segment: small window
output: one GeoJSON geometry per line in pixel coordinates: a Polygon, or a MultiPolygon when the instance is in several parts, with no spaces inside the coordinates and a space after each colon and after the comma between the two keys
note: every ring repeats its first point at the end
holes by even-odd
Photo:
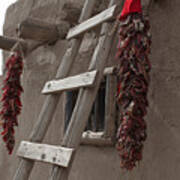
{"type": "MultiPolygon", "coordinates": [[[[96,145],[98,145],[98,141],[102,143],[99,144],[103,145],[102,142],[103,141],[105,146],[109,140],[109,144],[113,144],[113,140],[115,136],[116,126],[116,92],[117,88],[116,83],[116,76],[112,74],[105,76],[102,82],[101,83],[98,93],[93,106],[89,119],[86,126],[85,131],[83,134],[84,142],[82,143],[86,145],[85,138],[89,143],[86,144],[96,145]],[[93,139],[97,139],[95,140],[93,142],[93,139]],[[91,141],[90,139],[92,139],[92,142],[91,141]]],[[[65,130],[66,130],[70,121],[73,110],[75,106],[76,101],[78,94],[78,90],[73,90],[75,91],[70,91],[66,93],[66,97],[65,116],[65,130]]]]}

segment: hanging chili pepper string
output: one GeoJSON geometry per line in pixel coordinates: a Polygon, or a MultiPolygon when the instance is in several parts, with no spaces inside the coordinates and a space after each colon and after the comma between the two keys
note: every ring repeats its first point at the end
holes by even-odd
{"type": "MultiPolygon", "coordinates": [[[[146,133],[146,123],[144,117],[147,113],[146,109],[148,105],[147,96],[149,83],[150,81],[149,74],[151,67],[148,57],[150,50],[151,40],[149,20],[142,16],[141,9],[136,6],[136,11],[128,12],[130,8],[125,7],[121,16],[120,20],[121,24],[119,32],[119,39],[118,50],[117,54],[120,65],[118,75],[118,96],[117,98],[118,104],[121,109],[120,126],[118,130],[117,137],[118,140],[117,145],[117,149],[121,158],[121,167],[131,171],[142,158],[143,144],[146,139],[147,134],[146,133]]],[[[127,0],[126,3],[141,2],[138,0],[127,0]]],[[[131,4],[125,4],[125,6],[129,6],[131,4]]]]}
{"type": "Polygon", "coordinates": [[[20,96],[21,98],[21,94],[23,91],[23,89],[21,85],[21,76],[23,69],[23,59],[21,54],[20,51],[12,54],[8,59],[5,66],[6,70],[5,80],[3,82],[3,87],[2,89],[3,93],[1,101],[2,101],[2,109],[0,113],[2,120],[2,125],[3,131],[1,134],[8,150],[10,155],[12,153],[15,143],[15,139],[14,135],[15,131],[13,127],[18,126],[18,115],[20,114],[22,106],[20,96]]]}

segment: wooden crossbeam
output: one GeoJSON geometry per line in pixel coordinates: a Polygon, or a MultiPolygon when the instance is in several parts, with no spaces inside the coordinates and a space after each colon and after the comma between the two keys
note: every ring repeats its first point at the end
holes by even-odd
{"type": "Polygon", "coordinates": [[[115,5],[111,7],[97,15],[80,24],[69,30],[68,34],[66,38],[66,39],[70,40],[68,39],[74,38],[79,35],[97,26],[98,25],[99,25],[106,21],[111,19],[117,15],[117,11],[118,7],[115,5]]]}
{"type": "Polygon", "coordinates": [[[55,80],[47,82],[44,87],[42,91],[43,94],[56,93],[67,90],[72,90],[77,89],[83,87],[90,87],[94,84],[97,73],[97,71],[93,71],[84,73],[74,76],[68,77],[64,79],[60,80],[55,80]]]}
{"type": "Polygon", "coordinates": [[[33,143],[24,141],[22,141],[17,152],[17,154],[20,158],[21,157],[37,161],[40,161],[53,164],[64,167],[68,167],[69,162],[70,162],[73,151],[73,149],[71,148],[67,148],[59,146],[54,146],[50,145],[33,143]]]}
{"type": "Polygon", "coordinates": [[[5,36],[0,36],[0,49],[7,51],[11,51],[15,52],[21,50],[23,51],[24,55],[25,56],[26,56],[30,53],[37,48],[42,45],[42,42],[27,42],[21,39],[7,37],[5,36]],[[16,46],[15,48],[15,45],[19,42],[20,42],[20,46],[16,46]]]}
{"type": "MultiPolygon", "coordinates": [[[[6,50],[7,51],[11,51],[14,46],[17,42],[20,42],[24,51],[28,50],[27,49],[27,45],[24,41],[13,38],[11,38],[4,36],[0,36],[0,49],[6,50]]],[[[15,52],[17,49],[14,49],[15,52]]]]}
{"type": "MultiPolygon", "coordinates": [[[[97,71],[93,71],[84,73],[78,75],[65,78],[60,80],[56,80],[48,81],[45,85],[42,91],[42,94],[58,93],[67,90],[72,90],[77,89],[83,87],[92,87],[94,83],[96,77],[97,71]]],[[[113,74],[115,73],[116,69],[115,67],[109,67],[104,70],[104,75],[113,74]]]]}
{"type": "Polygon", "coordinates": [[[48,23],[38,19],[30,18],[28,18],[25,20],[19,25],[18,32],[19,37],[25,39],[29,39],[37,41],[47,42],[52,43],[50,42],[55,42],[58,38],[63,39],[65,38],[70,26],[68,22],[61,22],[58,24],[57,25],[55,24],[48,23]]]}

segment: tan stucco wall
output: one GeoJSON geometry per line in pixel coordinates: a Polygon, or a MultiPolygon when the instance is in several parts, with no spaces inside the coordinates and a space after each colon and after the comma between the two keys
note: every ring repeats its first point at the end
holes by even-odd
{"type": "MultiPolygon", "coordinates": [[[[152,27],[152,31],[153,39],[151,61],[152,62],[151,85],[149,94],[150,104],[147,118],[148,124],[148,139],[145,144],[144,159],[136,169],[129,173],[120,169],[119,160],[116,150],[111,148],[80,147],[74,163],[72,171],[70,176],[70,180],[179,180],[180,176],[180,123],[179,119],[180,115],[180,63],[179,59],[180,49],[180,25],[179,21],[180,17],[180,13],[179,9],[180,5],[180,0],[159,0],[151,6],[150,19],[152,27]]],[[[23,78],[24,89],[23,100],[23,111],[20,120],[20,125],[16,132],[17,142],[16,149],[21,140],[27,139],[37,118],[44,100],[44,96],[40,94],[42,88],[45,82],[53,78],[64,51],[67,43],[64,41],[58,41],[55,46],[49,47],[46,46],[37,48],[25,61],[25,68],[23,78]]],[[[54,0],[20,0],[8,9],[4,29],[4,33],[9,36],[14,36],[16,25],[23,19],[29,16],[40,18],[53,22],[57,22],[61,19],[59,9],[62,1],[54,0]]],[[[18,160],[14,153],[12,156],[8,156],[6,150],[2,142],[0,144],[0,179],[7,180],[12,180],[18,160]]],[[[52,122],[45,139],[45,143],[55,144],[59,144],[62,138],[63,116],[63,108],[64,104],[61,100],[58,107],[58,112],[52,122]]],[[[72,74],[81,73],[88,64],[92,50],[87,53],[87,45],[91,49],[97,41],[88,39],[84,43],[86,46],[81,49],[81,53],[77,59],[76,64],[72,69],[72,74]]],[[[37,163],[32,173],[31,180],[42,180],[46,179],[50,172],[51,168],[48,164],[37,163]]],[[[114,54],[108,61],[114,60],[114,54]]]]}

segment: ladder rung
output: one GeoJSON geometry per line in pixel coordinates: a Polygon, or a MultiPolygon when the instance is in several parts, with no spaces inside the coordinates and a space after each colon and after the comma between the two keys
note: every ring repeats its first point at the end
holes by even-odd
{"type": "Polygon", "coordinates": [[[83,87],[89,87],[93,86],[96,76],[97,72],[96,70],[94,71],[83,73],[78,75],[65,78],[66,79],[56,80],[50,81],[46,83],[42,91],[43,94],[56,93],[67,90],[71,90],[76,89],[83,87]]]}
{"type": "Polygon", "coordinates": [[[68,34],[66,38],[67,40],[68,38],[68,40],[77,36],[80,35],[80,34],[85,32],[108,20],[109,20],[114,17],[117,13],[117,7],[118,9],[117,5],[115,5],[109,8],[97,15],[76,26],[69,30],[68,34]]]}
{"type": "MultiPolygon", "coordinates": [[[[74,76],[73,76],[59,80],[56,80],[48,81],[45,85],[42,91],[43,94],[57,93],[62,91],[76,89],[83,87],[89,87],[93,86],[95,80],[96,74],[97,72],[95,71],[91,71],[93,72],[89,72],[74,76]]],[[[106,75],[115,74],[117,69],[114,67],[109,67],[104,69],[104,75],[106,75]]]]}
{"type": "Polygon", "coordinates": [[[73,151],[73,149],[59,146],[54,146],[50,145],[33,143],[25,141],[22,141],[18,150],[17,153],[18,156],[21,157],[37,161],[40,161],[57,165],[64,167],[68,167],[73,151]]]}

